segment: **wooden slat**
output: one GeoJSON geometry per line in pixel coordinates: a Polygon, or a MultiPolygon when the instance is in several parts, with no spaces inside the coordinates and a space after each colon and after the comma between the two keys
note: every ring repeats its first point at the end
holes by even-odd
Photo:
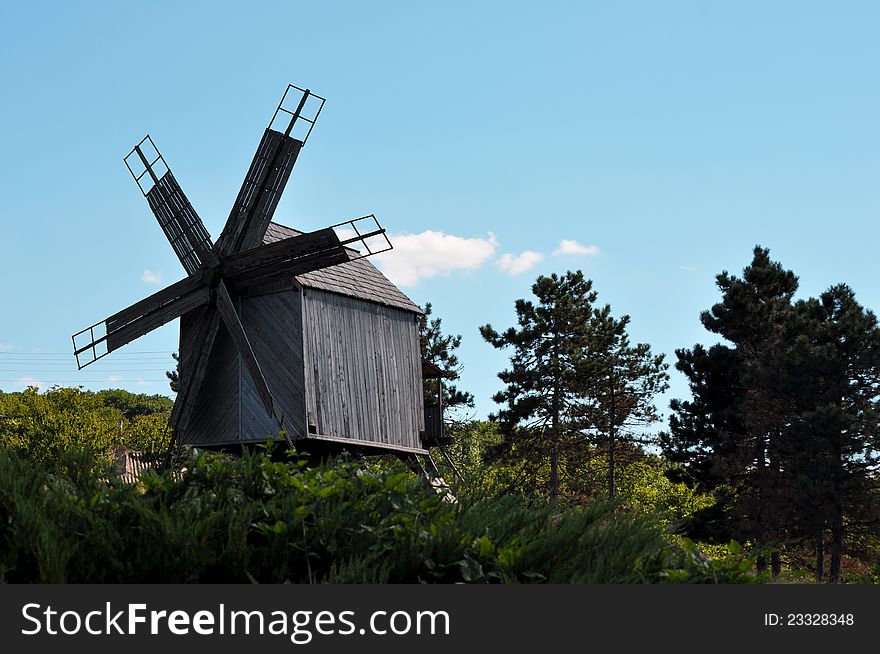
{"type": "Polygon", "coordinates": [[[193,275],[203,264],[214,265],[217,261],[217,256],[213,249],[210,237],[203,223],[169,169],[148,192],[146,196],[148,203],[158,222],[188,274],[193,275]]]}
{"type": "Polygon", "coordinates": [[[252,217],[248,222],[237,251],[245,250],[257,247],[261,244],[268,225],[271,221],[303,144],[298,140],[283,134],[275,162],[267,172],[267,177],[262,186],[252,217]]]}
{"type": "Polygon", "coordinates": [[[108,331],[111,331],[137,319],[149,312],[161,307],[166,304],[205,285],[198,276],[191,276],[172,284],[140,301],[112,315],[106,319],[108,331]]]}
{"type": "Polygon", "coordinates": [[[279,133],[267,128],[262,136],[238,194],[217,243],[218,248],[223,256],[235,252],[234,245],[245,226],[248,215],[247,210],[252,205],[259,188],[259,181],[264,175],[264,170],[268,163],[268,158],[271,154],[272,149],[277,146],[277,141],[279,133]]]}
{"type": "Polygon", "coordinates": [[[193,310],[188,316],[181,316],[180,334],[178,349],[178,389],[177,394],[170,418],[169,423],[180,432],[180,416],[193,381],[201,353],[201,346],[204,340],[205,329],[210,319],[211,312],[206,308],[193,310]]]}
{"type": "Polygon", "coordinates": [[[222,280],[217,288],[216,306],[229,334],[235,343],[243,362],[248,370],[264,405],[269,414],[278,422],[279,426],[284,426],[281,416],[278,412],[262,371],[247,337],[225,284],[222,280]]]}
{"type": "Polygon", "coordinates": [[[241,368],[239,355],[236,347],[225,327],[221,324],[217,332],[200,391],[194,398],[194,406],[184,434],[183,444],[207,446],[238,442],[239,438],[240,412],[240,387],[239,376],[241,368]]]}
{"type": "Polygon", "coordinates": [[[181,386],[172,412],[171,421],[173,426],[185,433],[193,411],[206,374],[208,364],[220,323],[220,316],[216,310],[210,310],[204,317],[202,323],[198,328],[198,333],[193,337],[196,345],[192,358],[194,360],[189,372],[186,386],[181,386]],[[177,412],[178,403],[182,408],[177,412]]]}
{"type": "Polygon", "coordinates": [[[301,141],[267,128],[261,140],[218,243],[221,254],[226,255],[256,247],[260,244],[285,187],[302,145],[301,141]]]}
{"type": "Polygon", "coordinates": [[[106,342],[108,352],[112,351],[184,314],[209,302],[211,298],[211,293],[209,287],[203,286],[158,307],[119,328],[112,330],[108,321],[106,342]]]}
{"type": "Polygon", "coordinates": [[[306,390],[306,411],[311,416],[319,434],[341,438],[353,438],[397,451],[407,448],[421,449],[419,433],[423,428],[420,357],[418,349],[418,326],[412,313],[360,300],[314,290],[305,290],[303,298],[304,359],[306,390]]]}
{"type": "Polygon", "coordinates": [[[331,227],[319,230],[266,244],[261,247],[233,254],[224,259],[223,268],[224,274],[230,276],[246,271],[254,270],[267,265],[271,265],[312,253],[340,247],[340,241],[331,227]]]}
{"type": "MultiPolygon", "coordinates": [[[[302,350],[301,307],[298,293],[275,294],[240,300],[238,305],[240,317],[258,361],[272,361],[273,365],[264,367],[263,371],[277,409],[284,416],[284,428],[292,440],[301,437],[307,432],[305,416],[305,387],[302,350]]],[[[277,425],[269,418],[249,375],[245,370],[241,376],[242,402],[241,440],[262,440],[266,435],[266,429],[271,427],[271,433],[277,435],[277,425]]]]}

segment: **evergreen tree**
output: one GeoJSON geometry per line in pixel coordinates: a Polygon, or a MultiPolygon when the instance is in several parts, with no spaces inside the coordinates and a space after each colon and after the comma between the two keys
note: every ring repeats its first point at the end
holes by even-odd
{"type": "MultiPolygon", "coordinates": [[[[472,394],[461,390],[451,382],[459,380],[463,367],[455,352],[461,345],[461,335],[445,335],[442,330],[442,320],[437,317],[432,318],[432,303],[426,303],[420,327],[420,342],[422,358],[440,369],[443,374],[443,406],[448,410],[468,408],[474,408],[474,398],[472,394]]],[[[425,380],[425,389],[426,397],[433,397],[436,392],[431,386],[431,381],[425,380]]]]}
{"type": "Polygon", "coordinates": [[[644,433],[645,428],[659,421],[660,417],[653,402],[654,398],[668,388],[668,376],[663,354],[653,355],[647,343],[631,344],[626,330],[630,320],[628,315],[616,320],[611,314],[611,307],[607,305],[600,309],[594,309],[590,324],[588,348],[584,353],[585,359],[580,378],[581,410],[593,436],[593,443],[606,454],[608,467],[607,484],[608,496],[613,499],[616,494],[616,478],[619,451],[639,451],[631,447],[621,450],[620,445],[643,445],[649,442],[644,433]]]}
{"type": "MultiPolygon", "coordinates": [[[[782,537],[777,528],[782,518],[783,500],[779,495],[781,465],[780,430],[785,423],[786,408],[779,372],[783,348],[782,338],[798,283],[795,275],[770,259],[769,250],[756,246],[751,263],[744,270],[741,278],[723,272],[715,278],[723,300],[701,314],[701,322],[705,328],[732,343],[732,352],[725,352],[723,344],[713,349],[715,358],[727,360],[735,373],[728,378],[733,387],[724,389],[732,404],[725,408],[723,414],[735,413],[735,419],[722,426],[736,429],[707,434],[702,430],[701,417],[686,413],[698,408],[706,401],[700,397],[694,405],[672,404],[673,410],[681,412],[678,419],[671,422],[671,441],[679,443],[670,449],[668,438],[666,452],[672,458],[710,443],[713,453],[713,461],[720,466],[715,472],[721,482],[731,489],[732,509],[739,524],[739,536],[748,538],[760,548],[780,542],[782,537]]],[[[706,352],[679,352],[679,370],[686,372],[706,352]]],[[[773,558],[773,572],[778,574],[780,565],[778,551],[773,558]]],[[[766,562],[762,556],[758,561],[759,571],[765,567],[766,562]]],[[[702,363],[712,363],[703,358],[702,363]]]]}
{"type": "Polygon", "coordinates": [[[858,303],[852,290],[844,285],[836,285],[818,297],[797,303],[790,330],[790,342],[786,364],[789,400],[794,409],[785,429],[785,443],[788,501],[798,509],[793,531],[813,540],[816,553],[816,576],[819,581],[824,579],[825,533],[830,530],[830,559],[829,582],[839,582],[846,531],[877,531],[876,476],[880,443],[880,333],[876,316],[858,303]]]}
{"type": "Polygon", "coordinates": [[[586,460],[594,453],[603,453],[608,459],[607,489],[610,496],[615,494],[616,457],[620,450],[632,451],[631,445],[639,439],[639,429],[659,419],[651,399],[665,389],[667,377],[663,356],[653,356],[647,344],[631,345],[626,332],[630,317],[612,318],[610,306],[594,307],[597,294],[581,271],[539,277],[531,289],[538,301],[516,300],[517,325],[500,334],[488,324],[480,328],[483,337],[496,348],[513,348],[510,368],[498,374],[507,387],[493,397],[495,401],[506,406],[497,414],[510,450],[514,447],[522,457],[532,457],[528,464],[520,467],[524,473],[540,471],[540,459],[549,460],[549,494],[552,501],[558,498],[562,472],[567,469],[569,480],[585,473],[586,460]]]}
{"type": "MultiPolygon", "coordinates": [[[[677,368],[688,377],[693,400],[673,400],[669,432],[660,438],[665,457],[682,465],[685,478],[705,490],[714,490],[719,502],[712,508],[698,513],[691,525],[691,536],[746,539],[759,547],[776,546],[771,562],[775,576],[781,569],[779,550],[785,543],[812,542],[815,546],[817,579],[823,580],[826,534],[830,531],[831,554],[830,581],[839,581],[845,533],[866,533],[877,526],[876,511],[880,381],[880,329],[873,313],[862,308],[849,287],[836,285],[817,298],[792,303],[798,279],[769,258],[769,251],[756,247],[753,260],[739,279],[725,272],[717,277],[723,300],[701,315],[703,325],[731,343],[678,351],[677,368]]],[[[759,570],[767,563],[759,557],[759,570]]]]}
{"type": "Polygon", "coordinates": [[[169,385],[172,392],[177,393],[179,389],[179,354],[175,352],[172,356],[175,362],[175,369],[172,371],[166,371],[166,376],[169,380],[169,385]]]}

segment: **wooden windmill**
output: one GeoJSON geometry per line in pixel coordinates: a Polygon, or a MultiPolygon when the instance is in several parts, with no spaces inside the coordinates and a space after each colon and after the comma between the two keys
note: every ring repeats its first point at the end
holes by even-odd
{"type": "Polygon", "coordinates": [[[265,131],[220,237],[215,244],[148,135],[124,159],[188,276],[73,336],[74,352],[80,369],[173,319],[181,318],[179,388],[171,418],[178,443],[222,448],[283,437],[289,443],[306,438],[330,448],[344,445],[369,451],[393,451],[405,455],[423,454],[438,428],[434,419],[426,432],[418,333],[419,308],[364,258],[392,247],[373,214],[306,234],[270,222],[298,156],[323,106],[324,98],[290,84],[265,131]]]}

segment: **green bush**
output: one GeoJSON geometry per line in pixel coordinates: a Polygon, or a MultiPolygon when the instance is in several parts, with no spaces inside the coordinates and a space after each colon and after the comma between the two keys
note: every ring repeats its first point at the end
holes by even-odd
{"type": "Polygon", "coordinates": [[[301,459],[277,462],[262,452],[245,452],[239,459],[211,453],[193,454],[181,472],[145,473],[139,485],[124,484],[107,465],[88,453],[69,452],[46,464],[35,464],[17,453],[0,450],[0,579],[7,582],[80,583],[212,582],[497,583],[603,583],[682,581],[681,550],[670,546],[656,520],[603,503],[564,509],[513,496],[449,503],[409,473],[395,470],[373,473],[354,463],[338,461],[311,468],[301,459]]]}
{"type": "Polygon", "coordinates": [[[54,387],[42,393],[34,386],[21,392],[0,394],[0,447],[8,449],[33,462],[50,464],[70,450],[88,450],[99,458],[109,461],[114,450],[119,447],[137,451],[161,451],[168,448],[169,440],[167,425],[173,403],[169,398],[159,395],[134,394],[121,390],[109,390],[96,393],[77,388],[54,387]]]}

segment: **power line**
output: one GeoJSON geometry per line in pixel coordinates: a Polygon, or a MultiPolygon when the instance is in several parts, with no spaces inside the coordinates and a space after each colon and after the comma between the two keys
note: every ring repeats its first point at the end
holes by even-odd
{"type": "MultiPolygon", "coordinates": [[[[95,370],[105,370],[109,368],[136,366],[171,366],[176,365],[172,358],[158,360],[140,359],[124,359],[120,360],[116,359],[108,361],[94,367],[95,370]]],[[[76,363],[72,358],[69,360],[61,360],[43,359],[39,360],[27,359],[5,359],[0,359],[0,366],[49,366],[62,367],[66,368],[71,365],[75,369],[76,363]]]]}
{"type": "Polygon", "coordinates": [[[164,382],[166,383],[170,380],[166,379],[147,379],[111,381],[107,380],[54,380],[32,379],[0,379],[0,382],[9,383],[18,383],[23,385],[71,383],[84,385],[87,384],[95,385],[122,384],[130,384],[164,382]]]}
{"type": "MultiPolygon", "coordinates": [[[[67,351],[57,352],[25,352],[5,350],[0,352],[0,356],[13,355],[41,356],[58,355],[63,355],[72,356],[72,353],[67,351]]],[[[130,352],[120,352],[116,355],[125,356],[130,355],[153,354],[164,354],[170,356],[173,351],[132,351],[130,352]]]]}
{"type": "MultiPolygon", "coordinates": [[[[29,353],[22,353],[0,352],[0,360],[22,359],[45,360],[70,360],[74,358],[73,353],[62,355],[57,354],[42,356],[29,353]]],[[[125,355],[114,352],[114,357],[118,357],[126,360],[130,359],[134,360],[149,359],[167,359],[171,358],[170,353],[168,356],[148,355],[125,355]]]]}
{"type": "MultiPolygon", "coordinates": [[[[27,368],[0,368],[0,372],[10,373],[25,372],[38,372],[39,374],[52,373],[61,373],[76,372],[76,369],[37,369],[27,368]]],[[[124,369],[104,369],[100,372],[107,374],[115,374],[139,372],[164,372],[168,368],[128,368],[124,369]]]]}

